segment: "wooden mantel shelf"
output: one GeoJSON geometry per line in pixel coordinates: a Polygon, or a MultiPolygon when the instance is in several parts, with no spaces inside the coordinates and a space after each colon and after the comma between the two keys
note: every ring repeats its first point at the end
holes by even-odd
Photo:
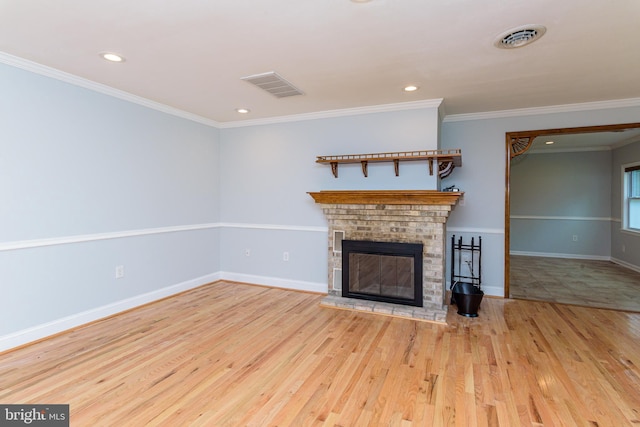
{"type": "Polygon", "coordinates": [[[448,176],[455,167],[460,167],[462,164],[461,149],[452,149],[450,150],[429,150],[381,153],[359,154],[334,155],[328,156],[317,156],[316,163],[330,164],[332,172],[336,179],[338,176],[338,164],[343,163],[361,163],[363,173],[366,178],[368,175],[367,167],[369,162],[394,162],[394,167],[395,175],[399,176],[399,161],[409,161],[424,160],[428,161],[430,175],[433,175],[433,167],[436,162],[439,168],[438,172],[441,178],[448,176]]]}
{"type": "Polygon", "coordinates": [[[318,192],[308,192],[318,204],[360,204],[415,205],[446,205],[453,206],[463,194],[462,192],[445,192],[434,190],[327,190],[318,192]]]}

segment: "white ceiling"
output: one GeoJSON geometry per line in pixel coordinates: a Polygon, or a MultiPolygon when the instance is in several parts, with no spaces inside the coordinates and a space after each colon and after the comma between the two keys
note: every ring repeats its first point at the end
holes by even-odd
{"type": "Polygon", "coordinates": [[[640,128],[632,128],[623,130],[608,132],[595,132],[589,133],[567,134],[549,135],[536,137],[532,144],[531,151],[540,152],[558,152],[571,151],[594,150],[609,150],[624,146],[633,143],[640,143],[640,128]],[[554,142],[550,146],[546,143],[550,141],[554,142]]]}
{"type": "Polygon", "coordinates": [[[362,4],[346,0],[89,0],[0,0],[0,51],[221,123],[443,98],[447,115],[635,98],[640,97],[640,0],[375,0],[362,4]],[[306,94],[279,99],[240,79],[242,77],[274,70],[306,94]],[[494,39],[506,30],[527,24],[543,24],[548,30],[541,39],[528,46],[510,50],[494,48],[494,39]],[[118,52],[127,58],[123,64],[108,63],[97,55],[103,51],[118,52]],[[406,84],[417,84],[421,90],[408,94],[401,90],[406,84]],[[251,114],[241,116],[234,110],[238,107],[250,108],[251,114]]]}

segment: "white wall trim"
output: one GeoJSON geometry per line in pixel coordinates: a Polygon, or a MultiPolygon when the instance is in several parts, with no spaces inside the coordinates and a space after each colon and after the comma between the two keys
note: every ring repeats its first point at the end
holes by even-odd
{"type": "Polygon", "coordinates": [[[510,251],[510,255],[514,255],[534,257],[546,257],[553,258],[574,259],[591,260],[600,261],[609,261],[638,272],[640,272],[640,267],[622,260],[613,257],[605,256],[596,256],[582,255],[568,254],[546,253],[534,252],[514,251],[510,251]]]}
{"type": "Polygon", "coordinates": [[[402,111],[425,108],[439,108],[443,102],[443,98],[417,101],[387,104],[385,104],[353,108],[340,109],[298,114],[251,120],[235,121],[220,123],[219,128],[223,129],[282,123],[321,119],[375,113],[398,111],[402,111]]]}
{"type": "Polygon", "coordinates": [[[459,227],[447,227],[446,230],[447,234],[458,233],[465,233],[486,234],[495,234],[504,235],[504,229],[477,228],[459,227]]]}
{"type": "MultiPolygon", "coordinates": [[[[24,249],[70,244],[81,243],[104,240],[126,238],[157,234],[221,228],[292,231],[328,233],[328,227],[324,226],[308,226],[265,224],[237,223],[211,223],[177,226],[144,229],[69,236],[41,239],[4,242],[0,243],[0,252],[24,249]]],[[[493,234],[504,235],[504,229],[475,228],[457,227],[450,227],[446,229],[448,233],[462,233],[493,234]]]]}
{"type": "Polygon", "coordinates": [[[294,226],[288,225],[266,224],[235,223],[220,223],[221,228],[232,228],[251,229],[272,230],[295,231],[320,232],[328,233],[328,227],[312,226],[294,226]]]}
{"type": "MultiPolygon", "coordinates": [[[[485,295],[489,296],[504,297],[504,286],[488,285],[481,283],[481,289],[485,295]]],[[[451,283],[448,279],[445,284],[447,290],[451,290],[451,283]]],[[[447,300],[447,305],[449,302],[447,300]]]]}
{"type": "Polygon", "coordinates": [[[62,332],[81,326],[142,305],[220,280],[220,273],[213,273],[140,295],[75,314],[9,334],[0,337],[0,352],[38,340],[62,332]]]}
{"type": "Polygon", "coordinates": [[[622,260],[612,257],[610,262],[613,262],[617,264],[632,270],[640,273],[640,267],[622,260]]]}
{"type": "Polygon", "coordinates": [[[632,107],[636,107],[640,106],[640,98],[623,99],[581,103],[547,106],[485,112],[475,113],[449,115],[444,118],[443,122],[456,122],[476,120],[495,119],[513,117],[518,117],[536,115],[566,113],[571,112],[595,110],[632,107]]]}
{"type": "Polygon", "coordinates": [[[481,288],[487,297],[488,296],[504,297],[504,286],[496,286],[486,285],[482,284],[481,288]]]}
{"type": "Polygon", "coordinates": [[[511,215],[510,217],[511,219],[528,220],[556,220],[579,221],[604,221],[608,222],[615,221],[615,219],[610,217],[589,217],[567,216],[544,216],[522,215],[511,215]]]}
{"type": "MultiPolygon", "coordinates": [[[[0,51],[0,62],[12,66],[19,68],[117,98],[153,109],[161,112],[220,129],[280,123],[373,113],[408,110],[423,108],[438,108],[442,110],[443,98],[402,103],[386,104],[352,108],[331,110],[252,120],[220,122],[163,104],[50,67],[0,51]]],[[[594,110],[631,107],[640,107],[640,98],[623,99],[559,105],[473,113],[445,115],[443,122],[453,122],[490,119],[594,110]]]]}
{"type": "Polygon", "coordinates": [[[591,152],[612,151],[612,146],[591,146],[589,147],[561,148],[555,149],[544,149],[546,148],[530,149],[525,153],[531,155],[546,154],[568,153],[581,152],[591,152]]]}
{"type": "Polygon", "coordinates": [[[638,237],[640,235],[640,231],[636,231],[634,230],[621,228],[620,231],[620,233],[629,235],[634,237],[638,237]]]}
{"type": "MultiPolygon", "coordinates": [[[[303,231],[328,233],[328,227],[322,226],[294,226],[286,225],[264,224],[236,223],[220,223],[220,228],[232,228],[251,229],[272,230],[295,231],[303,231]]],[[[504,235],[504,229],[478,228],[456,227],[447,227],[447,233],[455,232],[462,233],[500,234],[504,235]]]]}
{"type": "Polygon", "coordinates": [[[2,52],[0,52],[0,62],[12,66],[74,85],[136,104],[178,117],[209,126],[219,128],[221,124],[210,119],[169,106],[102,84],[28,60],[2,52]]]}
{"type": "Polygon", "coordinates": [[[8,242],[0,243],[0,252],[5,251],[59,245],[94,241],[111,239],[115,239],[157,234],[179,232],[216,228],[220,225],[216,223],[211,223],[207,224],[202,224],[179,226],[175,226],[115,232],[111,232],[83,235],[68,236],[52,238],[8,242]]]}
{"type": "Polygon", "coordinates": [[[353,108],[331,110],[252,120],[220,122],[163,104],[148,99],[50,67],[9,54],[0,51],[0,62],[18,68],[91,90],[100,93],[150,108],[161,112],[220,129],[300,121],[374,113],[409,110],[424,108],[442,108],[443,98],[418,101],[368,106],[353,108]]]}
{"type": "Polygon", "coordinates": [[[301,281],[274,277],[253,275],[240,273],[228,272],[221,272],[221,280],[231,281],[265,286],[269,287],[320,293],[326,294],[328,291],[328,284],[326,283],[301,281]]]}
{"type": "Polygon", "coordinates": [[[607,256],[587,255],[574,254],[552,253],[537,252],[519,251],[510,251],[510,255],[520,256],[539,257],[557,258],[570,259],[595,260],[600,261],[612,261],[611,257],[607,256]]]}
{"type": "MultiPolygon", "coordinates": [[[[259,229],[266,230],[302,231],[328,233],[328,227],[322,226],[295,226],[285,225],[263,224],[235,223],[220,223],[220,227],[225,228],[259,229]]],[[[447,233],[457,232],[458,233],[469,233],[492,234],[497,234],[504,235],[504,229],[482,228],[456,227],[447,227],[447,233]]]]}
{"type": "Polygon", "coordinates": [[[316,232],[328,233],[328,228],[319,226],[298,226],[267,224],[227,223],[207,223],[200,224],[132,230],[81,235],[67,236],[52,238],[17,241],[13,241],[0,243],[0,252],[6,251],[69,244],[112,239],[135,237],[148,235],[199,230],[218,228],[234,228],[291,231],[316,232]]]}

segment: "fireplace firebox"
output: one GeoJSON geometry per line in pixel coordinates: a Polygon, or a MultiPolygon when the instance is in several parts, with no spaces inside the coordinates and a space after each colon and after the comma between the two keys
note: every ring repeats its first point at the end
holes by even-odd
{"type": "Polygon", "coordinates": [[[423,265],[422,255],[423,251],[423,244],[417,243],[381,242],[354,240],[342,240],[342,296],[346,298],[353,298],[422,307],[423,303],[422,279],[423,265]]]}

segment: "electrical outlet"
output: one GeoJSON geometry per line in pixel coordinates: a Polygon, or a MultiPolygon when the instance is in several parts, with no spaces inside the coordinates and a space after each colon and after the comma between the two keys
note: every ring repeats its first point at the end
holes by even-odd
{"type": "Polygon", "coordinates": [[[250,249],[245,249],[245,256],[248,257],[250,256],[250,249]]]}
{"type": "Polygon", "coordinates": [[[124,267],[123,265],[119,265],[115,267],[115,277],[116,279],[120,279],[124,277],[125,272],[124,271],[124,267]]]}
{"type": "Polygon", "coordinates": [[[283,252],[283,261],[289,261],[289,252],[285,252],[287,251],[283,252]]]}
{"type": "Polygon", "coordinates": [[[573,235],[572,238],[573,241],[576,242],[578,241],[578,237],[577,235],[573,235]]]}
{"type": "Polygon", "coordinates": [[[625,253],[626,251],[626,247],[623,243],[622,248],[622,252],[625,253]]]}

